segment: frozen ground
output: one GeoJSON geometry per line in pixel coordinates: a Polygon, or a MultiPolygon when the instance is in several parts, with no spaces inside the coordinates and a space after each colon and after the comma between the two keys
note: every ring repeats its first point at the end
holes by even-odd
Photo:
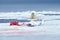
{"type": "MultiPolygon", "coordinates": [[[[14,26],[13,28],[12,26],[9,26],[9,23],[0,23],[0,33],[1,35],[0,35],[0,40],[60,40],[60,15],[52,15],[52,16],[51,15],[43,15],[43,14],[47,14],[47,12],[44,13],[43,11],[42,14],[40,14],[41,12],[39,13],[39,12],[34,12],[37,13],[37,19],[43,19],[43,24],[39,26],[35,26],[35,27],[27,27],[27,26],[23,26],[23,27],[22,26],[14,26]],[[6,34],[6,32],[13,32],[10,34],[8,33],[6,34]],[[5,29],[5,28],[7,28],[5,29]],[[20,29],[22,29],[20,30],[20,29]],[[9,30],[7,31],[7,30],[9,30]],[[12,31],[12,30],[14,30],[12,31]],[[39,13],[39,14],[38,13],[39,13]],[[14,29],[15,29],[15,30],[14,29]],[[23,31],[23,32],[22,31],[23,31]],[[8,34],[9,34],[9,35],[8,34]]],[[[32,12],[16,12],[14,13],[14,12],[11,12],[11,13],[6,13],[6,15],[5,16],[3,12],[1,13],[1,15],[0,15],[0,19],[4,18],[3,19],[6,19],[7,18],[7,19],[18,19],[18,20],[23,18],[23,19],[29,19],[30,21],[29,16],[30,16],[30,13],[32,13],[32,12]],[[12,17],[14,17],[12,18],[12,17]],[[23,13],[24,13],[24,14],[23,13]],[[28,15],[27,15],[28,14],[28,15]],[[3,15],[3,16],[2,16],[3,15]]],[[[60,14],[55,12],[54,13],[52,12],[52,14],[60,14]]],[[[51,12],[49,12],[51,14],[51,12]]]]}

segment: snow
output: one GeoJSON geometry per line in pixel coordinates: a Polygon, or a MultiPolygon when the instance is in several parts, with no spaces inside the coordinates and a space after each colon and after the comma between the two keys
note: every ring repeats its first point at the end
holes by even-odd
{"type": "Polygon", "coordinates": [[[27,11],[27,12],[2,12],[0,13],[0,19],[18,19],[19,21],[20,19],[27,19],[27,20],[31,20],[31,22],[28,22],[37,26],[34,26],[34,27],[28,27],[28,26],[10,26],[9,23],[0,23],[0,36],[2,37],[0,39],[4,38],[4,39],[8,40],[9,39],[9,40],[12,40],[13,39],[13,40],[21,39],[21,40],[33,40],[34,39],[34,40],[40,40],[41,39],[41,40],[60,40],[60,16],[57,15],[54,15],[54,16],[48,16],[48,15],[47,16],[43,14],[46,14],[49,13],[49,14],[60,14],[60,12],[52,12],[52,11],[48,11],[48,12],[47,11],[42,11],[43,12],[27,11]],[[31,19],[29,19],[32,12],[34,12],[37,17],[37,18],[33,20],[36,20],[36,19],[42,19],[42,21],[33,21],[31,19]],[[43,23],[41,25],[38,25],[39,23],[43,23]],[[13,36],[13,35],[15,35],[13,36]],[[6,37],[8,37],[6,38],[6,37]],[[10,39],[10,38],[12,38],[10,39]],[[6,13],[6,14],[5,13],[6,13]],[[5,14],[5,15],[4,15],[5,14]],[[11,32],[11,33],[10,33],[11,32]],[[20,32],[20,33],[19,32],[20,32]]]}

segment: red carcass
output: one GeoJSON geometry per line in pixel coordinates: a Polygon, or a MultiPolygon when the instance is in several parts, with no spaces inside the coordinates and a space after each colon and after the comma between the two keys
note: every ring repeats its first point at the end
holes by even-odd
{"type": "Polygon", "coordinates": [[[19,26],[19,23],[16,21],[12,21],[11,23],[10,21],[10,26],[19,26]]]}

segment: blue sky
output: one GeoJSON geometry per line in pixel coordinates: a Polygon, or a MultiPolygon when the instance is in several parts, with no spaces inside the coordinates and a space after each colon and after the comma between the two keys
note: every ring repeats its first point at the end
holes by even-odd
{"type": "Polygon", "coordinates": [[[60,1],[60,0],[0,0],[0,4],[28,4],[26,3],[31,4],[35,4],[46,3],[58,3],[59,5],[60,1]]]}
{"type": "Polygon", "coordinates": [[[44,11],[60,11],[60,0],[0,0],[0,11],[26,11],[31,10],[42,11],[46,10],[44,11]]]}

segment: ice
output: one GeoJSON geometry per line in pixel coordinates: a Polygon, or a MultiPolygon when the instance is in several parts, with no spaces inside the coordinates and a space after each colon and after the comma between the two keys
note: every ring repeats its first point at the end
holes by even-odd
{"type": "Polygon", "coordinates": [[[12,40],[13,39],[13,40],[19,40],[20,39],[20,40],[33,40],[34,39],[34,40],[60,40],[60,15],[50,15],[50,16],[49,15],[44,15],[44,14],[60,14],[60,12],[53,12],[53,11],[43,11],[41,12],[39,11],[39,12],[36,12],[36,11],[27,11],[27,12],[0,12],[0,19],[18,19],[19,21],[21,19],[31,20],[31,22],[30,23],[33,24],[37,26],[34,26],[34,27],[28,27],[28,26],[10,26],[10,23],[0,23],[0,36],[2,37],[0,39],[3,40],[3,37],[5,40],[12,40]],[[36,14],[37,18],[33,20],[29,19],[32,12],[34,12],[36,14]],[[14,32],[15,33],[7,34],[5,32],[9,33],[8,32],[14,32]],[[41,21],[39,21],[40,19],[43,19],[41,21]],[[39,20],[34,22],[34,20],[39,20]],[[18,33],[18,32],[22,32],[22,33],[18,33]],[[23,32],[27,32],[27,33],[23,33],[23,32]],[[39,23],[42,23],[41,25],[39,23]],[[5,13],[6,13],[6,14],[5,13]],[[4,14],[5,14],[5,15],[4,14]],[[38,25],[39,24],[39,25],[38,25]],[[1,34],[2,33],[2,34],[1,34]]]}

